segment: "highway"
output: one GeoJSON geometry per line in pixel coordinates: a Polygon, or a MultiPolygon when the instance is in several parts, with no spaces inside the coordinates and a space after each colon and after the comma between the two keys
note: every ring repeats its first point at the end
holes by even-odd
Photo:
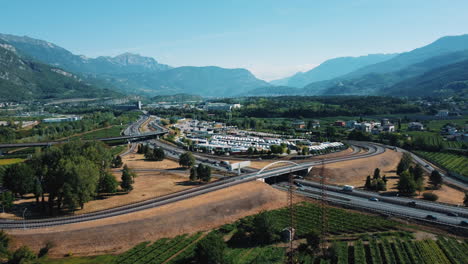
{"type": "MultiPolygon", "coordinates": [[[[442,210],[437,211],[428,208],[432,207],[441,209],[436,205],[418,200],[416,207],[408,206],[406,202],[412,199],[392,197],[393,201],[375,194],[371,194],[367,197],[360,195],[358,189],[351,192],[345,192],[340,188],[334,189],[327,185],[325,200],[329,202],[336,204],[348,206],[354,208],[363,209],[370,211],[378,212],[387,215],[392,215],[400,217],[426,221],[439,224],[454,226],[458,228],[465,228],[468,232],[468,227],[462,227],[460,224],[462,220],[468,222],[468,209],[451,206],[443,206],[447,209],[444,213],[442,210]],[[450,212],[456,212],[461,215],[457,217],[446,215],[450,212]],[[370,197],[376,197],[380,201],[369,201],[370,197]],[[437,219],[427,219],[428,214],[433,216],[437,219]]],[[[322,199],[321,192],[321,188],[316,186],[320,184],[299,180],[297,181],[302,185],[295,191],[299,194],[316,199],[322,199]]],[[[289,190],[286,183],[276,184],[275,187],[282,190],[289,190]]]]}
{"type": "MultiPolygon", "coordinates": [[[[156,207],[175,202],[188,199],[207,193],[251,181],[292,173],[297,173],[303,171],[308,171],[314,166],[331,163],[366,158],[384,153],[387,149],[382,145],[366,142],[358,142],[350,141],[349,144],[353,146],[354,150],[349,156],[330,158],[314,161],[306,161],[290,166],[281,167],[263,171],[257,171],[228,178],[205,184],[201,186],[144,201],[110,209],[79,215],[41,219],[12,220],[6,219],[0,219],[0,229],[39,228],[90,221],[127,214],[156,207]],[[362,148],[368,151],[361,154],[362,148]]],[[[406,198],[398,197],[379,197],[382,202],[372,202],[367,199],[369,195],[374,195],[356,190],[352,194],[340,192],[340,187],[328,185],[327,190],[331,202],[368,209],[398,216],[423,220],[429,214],[437,217],[437,223],[456,226],[462,218],[446,216],[443,212],[448,211],[455,212],[466,218],[468,214],[467,209],[417,200],[417,208],[409,207],[406,198]]],[[[315,198],[320,198],[317,194],[318,187],[310,182],[302,182],[305,186],[299,192],[315,198]]],[[[147,116],[140,119],[125,131],[131,135],[140,134],[139,128],[146,120],[147,116]]],[[[168,144],[164,144],[167,152],[177,158],[181,151],[175,147],[167,148],[168,144]]],[[[167,132],[163,127],[159,132],[167,132]]],[[[153,139],[152,143],[158,142],[153,139]]],[[[132,148],[137,146],[133,143],[132,148]]]]}
{"type": "MultiPolygon", "coordinates": [[[[447,175],[442,171],[439,170],[444,182],[457,187],[463,190],[468,191],[468,183],[466,182],[461,181],[447,175]]],[[[397,149],[397,151],[410,153],[412,157],[414,162],[420,164],[423,169],[430,174],[433,170],[437,169],[433,168],[431,164],[413,153],[410,152],[400,148],[395,148],[397,149]]]]}
{"type": "MultiPolygon", "coordinates": [[[[124,131],[124,135],[115,137],[102,138],[94,139],[96,140],[105,142],[107,141],[122,140],[126,140],[139,139],[156,137],[161,136],[167,133],[167,130],[158,131],[146,133],[140,133],[139,131],[135,133],[135,127],[139,127],[148,117],[144,116],[135,123],[130,126],[124,131]]],[[[47,142],[25,143],[18,143],[4,144],[0,144],[0,148],[10,148],[33,147],[46,147],[58,144],[62,144],[68,142],[68,140],[64,141],[55,141],[47,142]]]]}
{"type": "MultiPolygon", "coordinates": [[[[213,182],[197,187],[167,195],[128,205],[91,213],[80,215],[42,219],[16,220],[0,219],[0,229],[42,228],[46,227],[69,224],[96,220],[126,214],[157,207],[178,201],[196,197],[196,196],[258,179],[281,175],[287,173],[293,173],[308,169],[312,166],[322,163],[320,161],[314,162],[304,163],[294,166],[276,168],[260,172],[256,172],[233,177],[213,182]]],[[[349,157],[335,158],[324,160],[325,163],[340,162],[340,161],[364,158],[382,153],[386,150],[382,147],[369,145],[362,143],[361,146],[365,146],[369,148],[369,152],[349,157]]]]}
{"type": "MultiPolygon", "coordinates": [[[[398,205],[408,206],[409,203],[413,203],[416,204],[410,207],[428,210],[435,212],[448,213],[457,213],[458,215],[468,217],[468,208],[445,204],[427,201],[419,199],[413,199],[405,197],[387,196],[381,195],[375,192],[365,191],[366,190],[355,189],[351,192],[344,192],[340,186],[326,185],[326,190],[348,196],[362,197],[363,198],[368,199],[372,197],[377,197],[381,201],[398,205]]],[[[320,183],[304,180],[297,179],[299,180],[294,180],[305,187],[310,188],[320,189],[321,187],[320,183]]]]}

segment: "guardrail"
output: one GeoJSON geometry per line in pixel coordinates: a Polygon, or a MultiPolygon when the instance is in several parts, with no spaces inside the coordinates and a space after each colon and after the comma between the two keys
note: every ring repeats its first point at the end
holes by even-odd
{"type": "MultiPolygon", "coordinates": [[[[403,197],[386,197],[379,194],[380,193],[369,192],[361,190],[356,190],[352,192],[346,192],[341,189],[342,187],[326,185],[325,188],[326,190],[338,192],[343,193],[354,196],[365,198],[369,198],[374,197],[378,195],[380,200],[389,203],[400,205],[408,206],[408,203],[415,202],[416,204],[415,206],[411,206],[412,208],[416,208],[428,210],[436,212],[445,213],[451,213],[455,212],[461,216],[468,217],[468,209],[453,206],[453,208],[442,208],[439,206],[451,206],[449,205],[433,203],[432,205],[426,204],[431,202],[419,201],[403,197]]],[[[301,180],[295,180],[302,184],[320,188],[322,186],[318,183],[301,180]]]]}

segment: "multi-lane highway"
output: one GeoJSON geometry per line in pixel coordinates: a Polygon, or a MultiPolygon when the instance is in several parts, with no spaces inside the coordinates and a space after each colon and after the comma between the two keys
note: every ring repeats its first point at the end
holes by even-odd
{"type": "MultiPolygon", "coordinates": [[[[386,149],[383,145],[365,142],[348,142],[355,149],[352,153],[346,156],[313,161],[302,161],[298,164],[261,171],[243,174],[235,177],[227,178],[190,189],[140,202],[106,210],[80,215],[42,219],[14,220],[0,219],[0,229],[38,228],[76,223],[80,222],[91,221],[126,214],[157,207],[167,204],[191,198],[203,194],[251,181],[264,178],[279,176],[290,173],[298,173],[302,171],[309,171],[312,167],[317,165],[366,158],[384,153],[386,149]]],[[[334,188],[340,187],[327,186],[327,192],[331,192],[329,196],[334,202],[357,207],[357,206],[366,207],[370,210],[378,211],[379,208],[387,213],[404,217],[419,219],[423,219],[429,214],[434,215],[440,224],[455,225],[461,220],[442,215],[448,211],[455,212],[460,215],[466,217],[466,209],[449,207],[445,205],[423,202],[418,200],[416,208],[409,206],[404,198],[387,197],[383,198],[381,202],[370,202],[365,194],[358,191],[353,192],[353,195],[345,194],[334,188]]],[[[139,127],[146,121],[148,117],[143,117],[125,131],[128,135],[140,134],[139,127]]],[[[152,141],[155,145],[162,146],[169,154],[177,158],[182,151],[177,148],[167,144],[162,145],[156,143],[160,141],[152,141]]],[[[316,193],[318,188],[312,183],[307,183],[307,187],[300,191],[312,197],[320,198],[316,193]]],[[[164,128],[160,128],[158,132],[168,132],[164,128]]],[[[210,163],[209,159],[200,161],[210,163]]],[[[132,145],[133,151],[136,145],[132,145]]]]}
{"type": "MultiPolygon", "coordinates": [[[[143,139],[150,138],[154,138],[166,134],[167,130],[156,131],[152,132],[144,133],[136,132],[135,129],[138,129],[142,123],[146,121],[148,117],[146,116],[141,117],[136,123],[134,123],[125,130],[123,136],[112,137],[104,138],[99,138],[95,140],[106,142],[106,141],[127,140],[143,139]]],[[[0,148],[11,148],[32,147],[46,147],[58,144],[63,144],[69,141],[52,141],[50,142],[23,143],[0,144],[0,148]]]]}
{"type": "MultiPolygon", "coordinates": [[[[364,192],[357,190],[350,192],[343,191],[341,187],[327,186],[325,192],[326,196],[321,195],[322,191],[320,184],[301,180],[297,180],[299,187],[295,190],[298,194],[317,199],[322,199],[322,197],[327,201],[332,203],[360,209],[382,213],[388,215],[392,215],[400,217],[426,221],[439,224],[454,226],[461,228],[468,228],[461,225],[462,220],[468,223],[468,209],[454,206],[443,205],[424,201],[398,197],[384,197],[368,192],[364,192]],[[428,220],[428,215],[434,217],[428,220]],[[415,204],[408,204],[413,201],[415,204]]],[[[288,186],[284,183],[274,186],[280,189],[287,190],[288,186]]]]}
{"type": "MultiPolygon", "coordinates": [[[[322,163],[319,161],[314,162],[304,163],[293,166],[276,168],[269,170],[241,175],[206,184],[202,186],[167,195],[141,202],[106,210],[80,215],[44,219],[14,220],[10,220],[4,219],[0,220],[0,229],[6,229],[31,228],[37,228],[75,223],[96,220],[135,212],[161,206],[170,203],[191,198],[196,196],[243,183],[256,180],[260,178],[267,178],[309,169],[310,167],[322,163]]],[[[368,148],[369,152],[347,157],[335,158],[324,160],[324,163],[340,162],[340,161],[364,158],[382,153],[385,149],[378,146],[367,145],[367,143],[362,143],[361,146],[368,148]]]]}

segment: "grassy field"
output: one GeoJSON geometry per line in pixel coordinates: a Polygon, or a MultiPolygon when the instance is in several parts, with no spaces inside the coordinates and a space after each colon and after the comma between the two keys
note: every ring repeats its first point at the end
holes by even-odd
{"type": "Polygon", "coordinates": [[[77,138],[78,137],[84,140],[89,140],[101,138],[112,137],[120,136],[121,131],[126,127],[124,126],[111,126],[113,127],[98,130],[78,136],[73,137],[73,138],[77,138]]]}
{"type": "Polygon", "coordinates": [[[436,152],[432,152],[416,151],[417,154],[436,164],[437,165],[449,170],[451,170],[464,176],[468,178],[468,158],[464,156],[446,153],[436,152]]]}
{"type": "Polygon", "coordinates": [[[452,141],[448,141],[443,138],[442,136],[437,133],[433,132],[413,131],[412,132],[408,132],[406,133],[416,139],[417,138],[422,138],[424,142],[428,145],[434,146],[438,146],[440,145],[444,147],[445,148],[463,148],[464,144],[463,142],[452,141]]]}
{"type": "Polygon", "coordinates": [[[38,261],[39,264],[102,264],[113,263],[116,257],[111,255],[100,255],[102,256],[90,257],[68,257],[60,259],[49,259],[45,258],[38,261]]]}
{"type": "Polygon", "coordinates": [[[19,163],[24,161],[24,159],[17,158],[14,158],[10,159],[0,159],[0,166],[9,165],[19,163]]]}
{"type": "Polygon", "coordinates": [[[426,128],[438,132],[444,126],[449,123],[454,124],[458,126],[462,126],[463,127],[467,122],[468,124],[468,118],[464,118],[460,119],[444,120],[432,120],[428,122],[427,121],[426,128]]]}

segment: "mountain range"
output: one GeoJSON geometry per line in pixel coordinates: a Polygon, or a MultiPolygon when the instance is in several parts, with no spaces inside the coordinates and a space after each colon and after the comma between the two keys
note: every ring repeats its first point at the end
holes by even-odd
{"type": "Polygon", "coordinates": [[[344,57],[331,59],[308,71],[269,83],[257,78],[246,69],[228,69],[214,66],[200,67],[187,66],[173,67],[160,63],[152,58],[130,53],[126,53],[113,57],[104,56],[93,58],[77,55],[52,43],[24,36],[0,34],[2,67],[0,73],[1,95],[13,99],[17,93],[19,98],[45,98],[79,96],[91,97],[99,95],[135,94],[148,96],[182,94],[198,95],[208,97],[251,96],[305,95],[376,95],[411,96],[466,95],[466,61],[468,61],[468,35],[443,37],[428,45],[401,54],[373,54],[357,57],[344,57]],[[73,87],[67,92],[66,87],[73,87]]]}
{"type": "Polygon", "coordinates": [[[331,79],[350,73],[366,66],[371,65],[388,60],[396,56],[398,54],[369,54],[371,55],[356,57],[341,57],[328,60],[316,67],[306,72],[299,72],[292,76],[283,79],[271,81],[271,83],[275,85],[296,87],[297,88],[301,88],[311,83],[331,79]]]}
{"type": "Polygon", "coordinates": [[[152,96],[162,94],[186,93],[207,96],[229,96],[262,86],[271,86],[266,82],[258,79],[246,69],[227,69],[213,66],[207,67],[180,67],[174,68],[167,65],[158,63],[155,59],[141,56],[137,54],[126,53],[113,57],[105,57],[89,58],[80,55],[76,55],[65,49],[49,42],[35,39],[25,36],[21,37],[12,35],[0,34],[0,39],[14,47],[23,55],[46,64],[52,65],[80,75],[84,79],[99,86],[114,89],[120,92],[152,96]]]}
{"type": "Polygon", "coordinates": [[[12,46],[0,40],[0,96],[1,100],[14,101],[34,99],[65,98],[92,97],[101,97],[118,96],[119,94],[113,91],[99,88],[83,80],[77,76],[71,73],[58,68],[19,56],[16,49],[12,46]]]}

